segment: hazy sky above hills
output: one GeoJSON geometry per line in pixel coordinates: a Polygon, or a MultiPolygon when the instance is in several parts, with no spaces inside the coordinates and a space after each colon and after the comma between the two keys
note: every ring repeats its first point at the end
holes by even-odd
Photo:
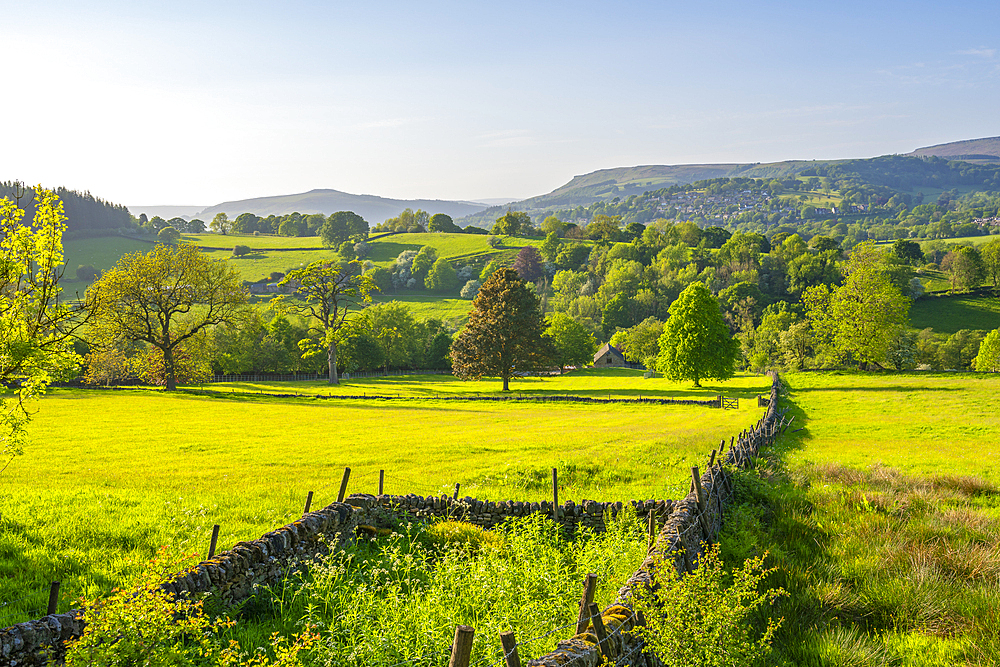
{"type": "Polygon", "coordinates": [[[957,140],[1000,135],[1000,3],[990,0],[958,2],[661,2],[350,2],[5,2],[0,37],[6,96],[0,112],[5,134],[0,151],[0,178],[69,186],[124,204],[200,204],[325,188],[399,198],[523,198],[551,191],[577,174],[616,166],[876,156],[957,140]]]}

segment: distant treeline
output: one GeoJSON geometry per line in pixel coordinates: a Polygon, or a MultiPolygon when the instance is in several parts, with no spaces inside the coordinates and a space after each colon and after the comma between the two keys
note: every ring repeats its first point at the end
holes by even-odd
{"type": "MultiPolygon", "coordinates": [[[[95,233],[105,233],[133,226],[133,220],[126,206],[113,204],[102,199],[95,197],[88,192],[80,192],[59,187],[54,190],[63,203],[67,217],[67,231],[73,234],[85,235],[95,233]]],[[[34,215],[34,191],[32,187],[10,181],[0,183],[0,198],[6,197],[14,201],[19,199],[21,208],[26,212],[25,220],[30,221],[34,215]]]]}

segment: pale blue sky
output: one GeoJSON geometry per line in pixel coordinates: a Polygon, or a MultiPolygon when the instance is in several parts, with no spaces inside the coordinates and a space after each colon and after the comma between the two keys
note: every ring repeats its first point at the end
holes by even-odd
{"type": "Polygon", "coordinates": [[[613,166],[861,157],[909,151],[920,146],[1000,134],[1000,2],[856,2],[640,2],[622,3],[560,2],[353,2],[1,2],[0,53],[7,95],[0,114],[6,137],[0,149],[0,177],[82,189],[119,203],[208,205],[227,200],[324,188],[402,198],[522,198],[550,191],[579,174],[613,166]]]}

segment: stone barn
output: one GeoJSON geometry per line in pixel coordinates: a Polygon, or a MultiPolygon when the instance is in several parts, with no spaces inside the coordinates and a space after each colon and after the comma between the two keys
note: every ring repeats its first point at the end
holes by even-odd
{"type": "Polygon", "coordinates": [[[607,343],[599,349],[595,355],[593,364],[595,368],[622,367],[630,367],[622,352],[609,343],[607,343]]]}

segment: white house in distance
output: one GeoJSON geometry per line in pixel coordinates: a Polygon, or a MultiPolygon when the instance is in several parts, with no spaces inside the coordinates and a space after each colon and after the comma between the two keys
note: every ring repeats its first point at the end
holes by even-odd
{"type": "Polygon", "coordinates": [[[595,368],[630,367],[623,353],[608,342],[595,353],[593,364],[595,368]]]}

